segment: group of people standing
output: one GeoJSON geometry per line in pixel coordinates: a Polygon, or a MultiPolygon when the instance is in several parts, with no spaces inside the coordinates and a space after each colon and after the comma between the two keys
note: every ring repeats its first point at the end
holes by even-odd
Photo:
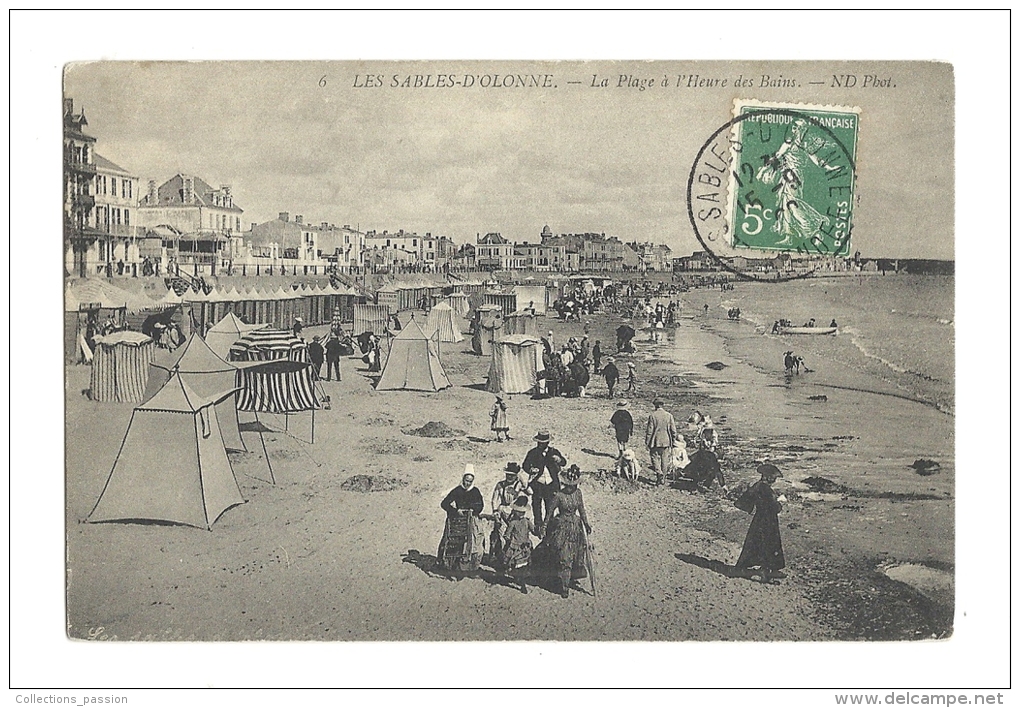
{"type": "Polygon", "coordinates": [[[552,435],[544,429],[534,436],[535,445],[525,456],[523,463],[508,462],[505,469],[505,479],[496,484],[491,499],[492,514],[486,517],[481,493],[474,485],[474,469],[469,465],[459,486],[451,490],[439,506],[448,514],[437,558],[438,566],[448,572],[475,572],[486,561],[500,573],[507,583],[526,593],[528,585],[548,580],[562,597],[568,598],[572,582],[588,576],[590,557],[588,535],[592,532],[580,487],[581,471],[577,465],[568,465],[563,453],[551,446],[552,435]],[[541,539],[537,547],[532,546],[532,536],[541,539]],[[492,521],[491,531],[486,535],[486,521],[492,521]],[[533,515],[528,517],[529,506],[533,515]]]}
{"type": "MultiPolygon", "coordinates": [[[[546,337],[541,338],[543,349],[542,357],[544,370],[539,374],[539,394],[550,396],[584,397],[590,380],[589,368],[593,360],[593,352],[586,334],[580,340],[573,336],[557,351],[551,330],[546,337]]],[[[600,342],[596,342],[596,348],[601,359],[600,342]]]]}
{"type": "MultiPolygon", "coordinates": [[[[663,485],[667,476],[684,476],[689,467],[693,476],[688,477],[700,487],[717,477],[722,488],[727,489],[715,452],[718,442],[718,433],[711,418],[696,411],[688,420],[688,432],[694,437],[696,450],[694,455],[688,457],[686,437],[680,431],[672,414],[665,410],[662,399],[656,398],[653,402],[654,410],[647,418],[644,442],[649,454],[652,471],[657,485],[663,485]],[[692,459],[697,463],[691,468],[692,459]]],[[[628,408],[628,401],[618,401],[609,423],[614,430],[618,449],[617,472],[621,476],[637,480],[639,473],[636,457],[629,446],[635,427],[633,417],[628,408]]]]}

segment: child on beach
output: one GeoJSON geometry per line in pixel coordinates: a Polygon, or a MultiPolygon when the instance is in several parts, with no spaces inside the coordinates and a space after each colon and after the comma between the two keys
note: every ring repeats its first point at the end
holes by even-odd
{"type": "Polygon", "coordinates": [[[503,442],[503,435],[507,441],[512,439],[509,433],[509,428],[507,414],[507,406],[502,397],[497,394],[493,408],[490,413],[490,418],[491,422],[490,427],[496,434],[496,442],[503,442]]]}
{"type": "Polygon", "coordinates": [[[533,521],[526,516],[529,500],[526,495],[520,495],[514,503],[510,517],[503,526],[501,561],[504,576],[509,584],[517,583],[522,593],[528,594],[527,583],[528,568],[531,561],[532,548],[531,535],[537,535],[533,521]]]}
{"type": "Polygon", "coordinates": [[[636,365],[632,362],[628,362],[628,372],[627,379],[628,387],[625,392],[632,392],[636,390],[636,365]]]}
{"type": "Polygon", "coordinates": [[[778,515],[782,508],[782,503],[771,486],[782,473],[775,465],[766,463],[758,466],[757,471],[761,477],[760,481],[751,486],[735,503],[738,508],[745,512],[754,514],[736,567],[742,569],[760,568],[760,575],[762,583],[771,583],[774,577],[783,577],[780,571],[786,566],[780,534],[778,515]]]}

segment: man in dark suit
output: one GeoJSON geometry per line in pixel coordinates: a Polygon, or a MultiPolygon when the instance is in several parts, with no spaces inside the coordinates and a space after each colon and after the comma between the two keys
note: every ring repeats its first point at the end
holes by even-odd
{"type": "Polygon", "coordinates": [[[565,457],[557,450],[550,445],[552,435],[546,430],[541,430],[534,438],[537,444],[526,455],[521,467],[529,476],[529,485],[533,493],[532,503],[536,527],[544,531],[553,497],[560,488],[559,479],[560,472],[566,465],[565,457]]]}
{"type": "Polygon", "coordinates": [[[327,381],[331,381],[332,373],[335,369],[337,381],[341,381],[340,360],[342,349],[342,344],[338,337],[331,336],[328,340],[325,346],[325,356],[327,372],[327,381]]]}
{"type": "Polygon", "coordinates": [[[321,377],[321,369],[324,362],[324,348],[320,341],[321,336],[314,336],[312,341],[307,347],[309,359],[312,365],[313,377],[318,381],[321,377]]]}

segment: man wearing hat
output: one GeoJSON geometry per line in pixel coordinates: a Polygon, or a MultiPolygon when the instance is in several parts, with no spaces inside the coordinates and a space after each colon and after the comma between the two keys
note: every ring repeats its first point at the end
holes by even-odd
{"type": "Polygon", "coordinates": [[[646,427],[645,442],[650,454],[652,470],[656,473],[656,483],[661,485],[670,468],[672,448],[678,433],[675,420],[671,414],[663,409],[663,401],[657,397],[653,402],[654,410],[649,416],[646,427]]]}
{"type": "Polygon", "coordinates": [[[342,349],[342,344],[339,338],[331,334],[327,340],[325,346],[325,357],[327,372],[327,381],[331,381],[333,372],[335,372],[337,382],[342,380],[340,364],[342,349]]]}
{"type": "Polygon", "coordinates": [[[312,365],[312,372],[315,380],[321,379],[321,369],[324,362],[325,351],[321,341],[321,337],[316,335],[308,346],[307,350],[309,359],[312,365]]]}
{"type": "Polygon", "coordinates": [[[614,388],[620,378],[620,373],[615,364],[615,360],[613,357],[609,357],[606,365],[602,372],[602,373],[605,378],[608,389],[608,397],[612,400],[614,393],[614,388]]]}
{"type": "Polygon", "coordinates": [[[628,402],[623,400],[616,403],[616,410],[613,414],[610,420],[610,424],[615,430],[618,447],[618,459],[622,457],[623,453],[627,448],[627,444],[633,432],[634,423],[632,415],[627,409],[628,402]]]}
{"type": "Polygon", "coordinates": [[[293,327],[293,332],[295,337],[300,337],[304,325],[302,317],[295,317],[293,327]]]}
{"type": "Polygon", "coordinates": [[[529,478],[529,485],[532,492],[532,501],[535,523],[540,530],[544,528],[553,498],[560,487],[559,480],[560,472],[566,464],[566,459],[559,451],[550,445],[552,437],[548,430],[541,430],[535,435],[536,446],[528,451],[522,464],[522,468],[529,478]]]}

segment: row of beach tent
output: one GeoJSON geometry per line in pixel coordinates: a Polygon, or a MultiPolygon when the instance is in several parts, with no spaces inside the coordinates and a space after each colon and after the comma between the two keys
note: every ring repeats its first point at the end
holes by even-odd
{"type": "MultiPolygon", "coordinates": [[[[91,522],[137,520],[178,523],[209,529],[225,510],[244,502],[226,451],[247,451],[240,430],[238,411],[262,412],[281,413],[312,411],[319,407],[304,342],[287,331],[269,329],[264,325],[246,325],[230,313],[212,329],[214,345],[227,348],[226,358],[196,334],[175,352],[150,357],[142,403],[134,408],[125,436],[103,491],[87,520],[91,522]]],[[[150,339],[136,333],[117,333],[145,339],[150,339]]]]}

